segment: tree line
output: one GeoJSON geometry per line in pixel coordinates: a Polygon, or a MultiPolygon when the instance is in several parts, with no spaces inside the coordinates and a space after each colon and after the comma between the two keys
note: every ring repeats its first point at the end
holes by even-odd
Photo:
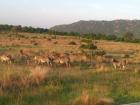
{"type": "Polygon", "coordinates": [[[114,41],[118,42],[116,41],[121,42],[127,42],[136,43],[140,43],[140,39],[136,38],[135,37],[133,33],[131,32],[126,32],[120,36],[114,35],[108,35],[100,33],[98,34],[90,33],[92,34],[84,34],[82,37],[89,39],[92,39],[95,40],[93,39],[98,40],[110,40],[114,41]]]}
{"type": "Polygon", "coordinates": [[[16,32],[14,33],[23,32],[36,33],[47,33],[48,31],[48,29],[42,28],[36,28],[29,26],[30,27],[26,26],[17,25],[19,26],[9,25],[0,25],[0,32],[16,32]]]}
{"type": "Polygon", "coordinates": [[[131,32],[127,32],[123,34],[119,37],[116,35],[109,35],[101,33],[96,34],[94,33],[82,34],[75,32],[60,32],[52,30],[51,30],[44,28],[36,28],[29,26],[30,27],[26,26],[17,25],[19,26],[9,25],[0,25],[0,32],[14,32],[12,33],[18,34],[18,32],[22,32],[35,33],[43,33],[51,35],[55,35],[55,36],[59,35],[68,36],[76,36],[89,39],[94,40],[109,40],[118,41],[129,42],[136,43],[140,43],[140,39],[135,38],[134,34],[131,32]]]}
{"type": "Polygon", "coordinates": [[[50,30],[47,32],[51,35],[57,35],[72,36],[80,36],[78,37],[94,40],[108,40],[124,42],[139,43],[140,43],[140,39],[134,37],[136,36],[131,32],[126,32],[121,35],[122,36],[113,35],[109,35],[101,33],[94,33],[82,34],[75,32],[59,32],[51,30],[50,30]]]}

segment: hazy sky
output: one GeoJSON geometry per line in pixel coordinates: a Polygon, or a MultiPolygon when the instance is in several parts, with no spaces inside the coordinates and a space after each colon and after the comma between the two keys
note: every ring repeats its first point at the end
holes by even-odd
{"type": "Polygon", "coordinates": [[[0,24],[13,24],[17,25],[18,24],[30,26],[41,27],[49,27],[60,24],[65,24],[75,22],[81,20],[105,20],[124,19],[140,19],[140,0],[0,0],[0,24]]]}

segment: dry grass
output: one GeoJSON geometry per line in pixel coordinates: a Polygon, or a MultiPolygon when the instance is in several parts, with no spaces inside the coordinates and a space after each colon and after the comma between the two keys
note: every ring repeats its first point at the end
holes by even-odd
{"type": "MultiPolygon", "coordinates": [[[[19,38],[13,37],[12,39],[8,37],[7,38],[3,37],[0,38],[0,44],[1,46],[5,46],[6,48],[6,46],[10,47],[14,50],[18,50],[14,48],[16,47],[14,46],[19,47],[21,48],[19,49],[22,49],[27,48],[27,49],[35,51],[36,50],[49,50],[50,52],[54,51],[61,52],[68,52],[73,51],[74,48],[77,52],[80,44],[80,40],[76,39],[78,38],[72,37],[62,37],[60,36],[55,39],[50,39],[53,41],[48,41],[48,38],[44,38],[43,34],[42,36],[41,34],[39,38],[38,35],[34,34],[29,35],[25,33],[22,33],[22,35],[24,35],[30,38],[20,38],[20,41],[19,38]],[[73,46],[74,45],[69,45],[67,44],[71,42],[72,41],[73,41],[77,43],[77,45],[73,46]],[[34,43],[37,42],[38,44],[36,47],[32,42],[31,44],[31,39],[34,43]],[[54,42],[60,43],[58,44],[54,44],[54,42]],[[33,36],[35,37],[32,37],[33,36]]],[[[46,37],[50,37],[48,36],[46,35],[46,37]]]]}
{"type": "Polygon", "coordinates": [[[113,99],[112,98],[104,97],[100,97],[96,98],[98,97],[94,98],[96,97],[91,97],[88,92],[87,90],[83,90],[82,94],[74,100],[72,105],[115,105],[115,103],[113,99]]]}
{"type": "Polygon", "coordinates": [[[99,98],[96,103],[95,105],[114,105],[115,104],[113,99],[111,98],[99,98]]]}
{"type": "Polygon", "coordinates": [[[110,87],[107,85],[102,85],[104,84],[101,85],[94,83],[93,88],[93,92],[97,94],[94,95],[98,97],[104,97],[102,95],[106,96],[109,92],[110,91],[110,87]]]}
{"type": "Polygon", "coordinates": [[[11,90],[20,89],[18,90],[24,89],[35,86],[37,86],[45,80],[47,76],[48,70],[42,69],[38,67],[39,68],[34,68],[27,70],[20,71],[18,70],[4,70],[0,77],[0,85],[1,89],[7,91],[7,90],[11,90]]]}
{"type": "MultiPolygon", "coordinates": [[[[45,37],[44,39],[44,35],[39,35],[39,36],[35,34],[21,33],[22,34],[29,38],[20,38],[20,41],[18,38],[14,37],[12,37],[12,39],[8,37],[7,38],[3,37],[0,38],[0,44],[1,52],[5,53],[14,54],[19,54],[19,50],[17,49],[27,49],[29,51],[33,52],[37,52],[41,50],[44,51],[53,52],[53,51],[62,53],[67,52],[74,52],[76,53],[80,51],[79,47],[81,44],[81,40],[79,38],[75,37],[71,37],[57,36],[57,38],[56,39],[52,39],[52,41],[48,41],[48,39],[50,36],[45,35],[46,38],[45,37]],[[76,44],[75,46],[67,44],[71,42],[76,42],[76,44]],[[33,45],[33,43],[31,43],[31,41],[39,43],[37,46],[33,45]],[[59,44],[54,44],[54,42],[56,42],[59,44]]],[[[98,43],[96,44],[99,49],[103,50],[108,53],[115,54],[121,57],[126,55],[124,54],[127,54],[134,58],[131,60],[134,62],[139,62],[140,58],[139,55],[140,49],[140,45],[138,44],[127,43],[119,42],[105,41],[101,40],[99,41],[95,41],[98,43]]],[[[101,58],[97,58],[97,61],[102,61],[102,59],[101,58]]]]}
{"type": "Polygon", "coordinates": [[[29,70],[31,71],[31,72],[29,76],[30,76],[30,80],[29,78],[31,84],[33,84],[38,85],[46,79],[48,72],[48,68],[47,70],[40,67],[35,67],[37,68],[29,70]]]}
{"type": "Polygon", "coordinates": [[[126,51],[127,52],[131,51],[129,52],[135,51],[139,51],[140,49],[140,45],[139,44],[129,43],[119,42],[105,41],[98,41],[97,46],[100,48],[105,50],[106,51],[107,51],[111,52],[109,51],[116,52],[121,52],[119,51],[124,52],[126,51]]]}
{"type": "MultiPolygon", "coordinates": [[[[140,71],[139,67],[140,67],[139,63],[140,59],[140,44],[134,44],[118,42],[104,41],[97,41],[97,47],[101,50],[105,51],[106,53],[113,54],[119,56],[118,59],[121,59],[122,55],[128,54],[130,57],[131,64],[127,66],[130,71],[112,71],[113,67],[112,67],[110,62],[104,62],[103,58],[92,59],[95,61],[95,65],[93,69],[89,69],[84,67],[84,63],[88,62],[90,60],[83,55],[76,56],[72,56],[73,60],[71,61],[76,61],[81,63],[81,64],[67,69],[65,68],[53,67],[54,71],[49,71],[49,68],[35,67],[29,67],[29,64],[25,69],[24,66],[20,66],[16,64],[15,67],[11,67],[7,68],[8,65],[0,66],[0,95],[3,99],[4,95],[6,100],[8,96],[3,93],[9,91],[9,93],[17,93],[17,90],[24,90],[22,95],[24,99],[21,99],[20,102],[25,105],[46,105],[47,102],[50,105],[65,105],[72,101],[72,105],[103,105],[107,104],[108,105],[114,103],[114,100],[120,103],[133,102],[139,100],[140,92],[139,88],[140,86],[139,77],[140,71]],[[80,62],[81,60],[86,61],[83,63],[80,62]],[[85,69],[81,69],[82,66],[85,69]],[[113,98],[107,98],[111,96],[113,98]],[[26,95],[24,92],[27,92],[26,95]],[[32,102],[33,104],[29,103],[32,102]]],[[[73,37],[65,37],[59,36],[55,39],[51,38],[52,41],[48,41],[48,36],[45,37],[40,35],[24,33],[28,38],[19,38],[21,39],[15,37],[11,38],[0,38],[0,53],[6,53],[18,55],[20,49],[24,49],[31,52],[31,56],[37,52],[46,52],[41,54],[49,53],[53,51],[60,53],[71,52],[76,53],[81,52],[81,48],[80,50],[79,47],[81,43],[79,38],[73,37]],[[75,46],[67,44],[72,41],[76,42],[75,46]],[[36,47],[31,41],[39,43],[36,47]],[[54,42],[59,42],[55,45],[54,42]]],[[[8,104],[4,104],[0,102],[0,105],[11,105],[11,99],[8,104]]],[[[0,98],[0,101],[7,102],[8,101],[0,98]]],[[[13,94],[10,95],[14,98],[13,94]]]]}
{"type": "Polygon", "coordinates": [[[111,71],[111,68],[107,66],[104,64],[96,64],[96,72],[107,72],[111,71]]]}

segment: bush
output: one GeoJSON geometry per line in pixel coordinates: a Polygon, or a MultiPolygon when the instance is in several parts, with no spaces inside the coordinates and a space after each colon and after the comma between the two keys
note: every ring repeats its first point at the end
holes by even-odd
{"type": "Polygon", "coordinates": [[[125,33],[123,37],[125,41],[130,41],[134,39],[134,34],[130,32],[126,32],[128,33],[125,33]]]}
{"type": "Polygon", "coordinates": [[[52,41],[52,39],[51,38],[47,38],[48,41],[52,41]]]}
{"type": "Polygon", "coordinates": [[[38,44],[36,41],[33,45],[37,46],[38,44]]]}
{"type": "Polygon", "coordinates": [[[48,37],[44,36],[42,37],[45,39],[48,37]]]}
{"type": "Polygon", "coordinates": [[[97,46],[93,44],[89,44],[89,49],[97,49],[97,46]]]}
{"type": "Polygon", "coordinates": [[[55,40],[54,44],[58,44],[57,40],[56,42],[55,40]]]}
{"type": "Polygon", "coordinates": [[[77,45],[76,42],[72,41],[68,43],[70,44],[68,45],[77,45]]]}
{"type": "Polygon", "coordinates": [[[88,39],[84,39],[82,40],[81,41],[81,42],[88,43],[92,43],[92,40],[88,39]]]}
{"type": "Polygon", "coordinates": [[[124,57],[125,58],[129,58],[131,56],[129,54],[125,54],[124,57]]]}
{"type": "Polygon", "coordinates": [[[102,50],[97,50],[96,52],[95,50],[95,55],[102,56],[106,54],[106,52],[102,50]]]}
{"type": "Polygon", "coordinates": [[[92,49],[97,49],[97,46],[93,44],[82,44],[80,47],[80,48],[94,50],[92,49]]]}

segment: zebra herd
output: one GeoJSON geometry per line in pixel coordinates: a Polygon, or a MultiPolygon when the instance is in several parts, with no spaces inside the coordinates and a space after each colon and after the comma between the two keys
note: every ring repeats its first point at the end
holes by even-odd
{"type": "Polygon", "coordinates": [[[70,67],[71,66],[71,62],[70,59],[69,54],[65,54],[53,53],[45,55],[32,55],[27,53],[22,50],[20,50],[20,55],[14,56],[3,54],[0,56],[0,60],[2,63],[6,63],[11,64],[15,60],[19,58],[24,58],[24,62],[25,60],[27,65],[28,64],[34,63],[38,65],[44,65],[46,64],[51,67],[55,64],[62,64],[66,66],[66,67],[70,67]]]}
{"type": "Polygon", "coordinates": [[[67,67],[70,67],[71,65],[71,63],[69,55],[58,55],[58,56],[51,54],[53,55],[41,56],[34,56],[33,58],[33,62],[34,60],[36,64],[47,64],[47,65],[52,67],[53,66],[55,65],[53,64],[63,64],[67,67]]]}
{"type": "MultiPolygon", "coordinates": [[[[26,58],[26,63],[28,64],[33,63],[39,65],[47,65],[51,67],[53,67],[55,65],[65,65],[65,67],[71,67],[71,64],[75,61],[80,61],[84,60],[86,62],[88,61],[88,57],[86,55],[78,54],[73,55],[75,54],[65,53],[59,53],[53,52],[49,54],[45,55],[37,55],[31,56],[31,55],[27,53],[22,50],[20,50],[20,57],[26,58]]],[[[113,58],[111,58],[110,61],[112,65],[114,68],[115,69],[120,69],[125,70],[128,63],[126,59],[121,60],[119,59],[120,60],[113,58]]],[[[11,64],[14,60],[15,59],[17,59],[17,57],[15,58],[10,55],[6,55],[4,54],[0,56],[0,61],[3,62],[11,64]]]]}

